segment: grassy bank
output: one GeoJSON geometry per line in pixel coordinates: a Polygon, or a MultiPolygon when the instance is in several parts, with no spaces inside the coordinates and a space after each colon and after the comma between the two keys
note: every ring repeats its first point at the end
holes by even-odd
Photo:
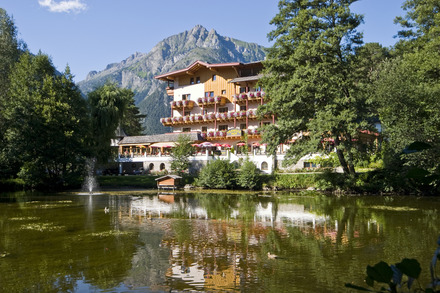
{"type": "Polygon", "coordinates": [[[147,189],[156,188],[156,183],[155,179],[159,177],[155,176],[132,175],[127,176],[98,176],[97,179],[99,186],[103,188],[143,188],[147,189]]]}
{"type": "Polygon", "coordinates": [[[25,185],[23,180],[19,179],[0,179],[0,191],[5,191],[3,192],[10,191],[20,191],[25,189],[25,185]]]}

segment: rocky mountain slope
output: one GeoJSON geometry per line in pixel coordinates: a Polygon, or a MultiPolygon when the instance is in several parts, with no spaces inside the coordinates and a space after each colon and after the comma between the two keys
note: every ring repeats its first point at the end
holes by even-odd
{"type": "Polygon", "coordinates": [[[184,68],[197,60],[210,63],[237,62],[246,63],[265,59],[265,48],[253,43],[248,43],[220,35],[214,30],[208,31],[203,27],[199,25],[190,30],[167,38],[160,42],[148,53],[135,53],[122,62],[110,64],[103,70],[98,72],[94,71],[90,72],[85,80],[78,83],[79,89],[86,94],[109,80],[115,82],[125,88],[129,88],[134,91],[136,104],[142,113],[147,115],[144,124],[144,134],[155,134],[169,132],[169,128],[162,126],[158,119],[170,116],[170,99],[165,92],[166,84],[154,79],[154,76],[164,73],[184,68]]]}

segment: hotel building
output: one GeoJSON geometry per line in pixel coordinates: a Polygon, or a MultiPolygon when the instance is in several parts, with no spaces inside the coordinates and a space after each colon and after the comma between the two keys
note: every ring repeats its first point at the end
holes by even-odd
{"type": "MultiPolygon", "coordinates": [[[[276,122],[274,115],[268,115],[261,119],[257,118],[257,106],[264,104],[264,91],[256,85],[263,67],[262,62],[244,63],[235,62],[231,63],[210,64],[201,61],[197,61],[186,68],[156,76],[156,79],[167,82],[167,94],[173,98],[170,105],[171,111],[171,116],[161,118],[161,123],[165,126],[172,127],[173,132],[167,134],[146,136],[124,137],[119,143],[119,162],[126,165],[121,167],[129,173],[134,168],[142,168],[149,171],[169,171],[170,159],[167,155],[180,134],[188,134],[195,144],[201,144],[197,154],[190,159],[194,162],[193,167],[200,166],[213,159],[228,159],[233,162],[238,160],[246,154],[263,172],[271,172],[273,168],[273,157],[266,154],[265,144],[261,144],[260,126],[276,122]]],[[[282,161],[288,145],[279,145],[276,161],[282,161]]]]}

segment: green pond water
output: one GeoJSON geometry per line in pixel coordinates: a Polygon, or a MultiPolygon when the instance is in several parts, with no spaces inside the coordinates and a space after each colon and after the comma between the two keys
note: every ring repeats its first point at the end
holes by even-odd
{"type": "Polygon", "coordinates": [[[279,193],[266,195],[259,194],[193,193],[162,194],[135,192],[115,192],[97,195],[61,194],[28,194],[24,193],[0,194],[0,292],[178,292],[185,291],[224,292],[351,292],[343,285],[348,282],[363,286],[367,267],[382,260],[395,264],[405,257],[418,259],[422,266],[421,284],[428,284],[430,263],[440,231],[440,198],[348,196],[340,197],[311,194],[279,193]],[[268,259],[268,253],[279,255],[278,259],[268,259]]]}

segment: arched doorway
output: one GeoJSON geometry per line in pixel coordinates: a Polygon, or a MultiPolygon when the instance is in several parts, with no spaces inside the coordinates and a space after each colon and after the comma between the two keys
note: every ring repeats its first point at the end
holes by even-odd
{"type": "Polygon", "coordinates": [[[163,171],[165,168],[165,163],[161,163],[160,166],[160,171],[163,171]]]}
{"type": "Polygon", "coordinates": [[[261,163],[261,170],[266,171],[268,170],[268,163],[264,161],[264,162],[261,163]]]}
{"type": "Polygon", "coordinates": [[[150,171],[154,170],[154,164],[152,163],[149,164],[149,169],[150,171]]]}

